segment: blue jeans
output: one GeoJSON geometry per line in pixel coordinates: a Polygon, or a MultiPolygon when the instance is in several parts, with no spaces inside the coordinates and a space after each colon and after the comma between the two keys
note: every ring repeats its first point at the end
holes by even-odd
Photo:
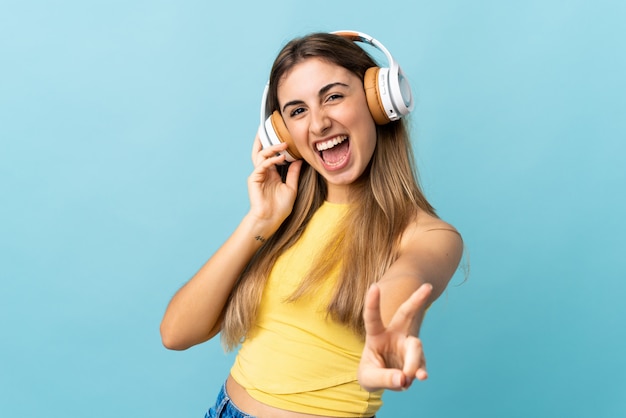
{"type": "MultiPolygon", "coordinates": [[[[231,400],[226,390],[225,384],[222,386],[215,403],[205,414],[205,418],[257,418],[253,416],[245,413],[238,409],[231,400]]],[[[371,418],[376,418],[375,416],[371,418]]]]}
{"type": "Polygon", "coordinates": [[[205,415],[205,418],[255,418],[254,416],[246,414],[237,408],[231,400],[226,390],[225,384],[222,386],[215,403],[207,412],[205,415]]]}

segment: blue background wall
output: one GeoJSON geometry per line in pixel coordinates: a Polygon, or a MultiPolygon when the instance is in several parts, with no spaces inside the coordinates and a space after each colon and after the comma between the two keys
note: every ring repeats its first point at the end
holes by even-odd
{"type": "Polygon", "coordinates": [[[625,197],[626,103],[625,3],[620,1],[397,1],[393,3],[352,1],[283,2],[131,1],[1,1],[0,19],[0,417],[202,417],[233,361],[216,340],[181,353],[163,349],[157,329],[168,299],[218,247],[248,208],[245,179],[250,171],[249,152],[258,121],[260,96],[274,55],[289,38],[316,30],[357,29],[371,34],[388,46],[408,74],[418,101],[412,122],[423,185],[441,215],[464,232],[472,272],[467,283],[459,272],[447,292],[431,310],[422,331],[431,377],[402,394],[387,393],[381,417],[626,417],[626,362],[624,254],[626,247],[625,197]]]}

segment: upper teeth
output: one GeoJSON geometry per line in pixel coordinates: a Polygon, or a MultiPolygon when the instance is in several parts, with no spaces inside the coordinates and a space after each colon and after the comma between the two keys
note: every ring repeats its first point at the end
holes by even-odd
{"type": "Polygon", "coordinates": [[[348,138],[344,135],[341,135],[323,142],[316,143],[316,147],[318,151],[323,151],[331,148],[341,143],[348,138]]]}

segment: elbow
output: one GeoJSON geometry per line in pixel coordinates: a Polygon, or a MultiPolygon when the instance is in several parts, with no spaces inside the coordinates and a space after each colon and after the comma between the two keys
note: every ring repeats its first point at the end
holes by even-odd
{"type": "Polygon", "coordinates": [[[165,348],[169,350],[177,351],[181,351],[185,350],[189,347],[173,339],[169,339],[163,336],[162,337],[162,343],[165,348]]]}
{"type": "Polygon", "coordinates": [[[178,335],[172,327],[169,327],[165,322],[161,322],[160,331],[161,341],[163,345],[166,349],[172,350],[179,351],[185,350],[192,345],[187,344],[185,340],[178,335]]]}
{"type": "Polygon", "coordinates": [[[182,351],[196,345],[207,341],[213,337],[219,332],[220,328],[218,325],[207,334],[203,333],[199,334],[190,334],[183,332],[182,333],[180,328],[165,321],[162,321],[160,328],[161,341],[164,347],[170,350],[178,351],[182,351]]]}

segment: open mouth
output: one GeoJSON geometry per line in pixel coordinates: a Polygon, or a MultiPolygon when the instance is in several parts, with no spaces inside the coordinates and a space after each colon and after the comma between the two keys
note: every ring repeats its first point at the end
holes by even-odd
{"type": "Polygon", "coordinates": [[[347,135],[341,135],[334,138],[316,144],[316,148],[321,158],[325,164],[331,167],[339,165],[345,161],[348,155],[349,147],[349,141],[347,135]]]}

